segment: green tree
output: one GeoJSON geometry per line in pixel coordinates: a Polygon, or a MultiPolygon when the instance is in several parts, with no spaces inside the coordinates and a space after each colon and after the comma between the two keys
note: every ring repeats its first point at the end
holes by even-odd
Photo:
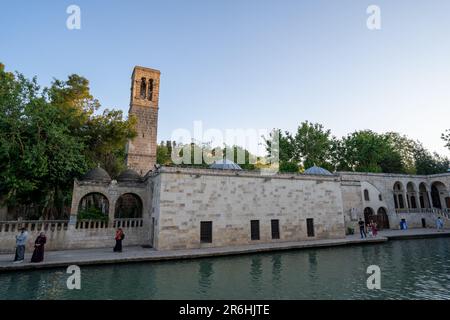
{"type": "Polygon", "coordinates": [[[448,130],[446,130],[446,132],[442,134],[441,138],[442,138],[443,141],[444,139],[445,145],[446,147],[450,149],[450,129],[448,130]]]}
{"type": "Polygon", "coordinates": [[[135,129],[136,123],[136,117],[131,117],[125,121],[122,111],[105,109],[102,114],[96,114],[101,104],[91,95],[88,80],[76,74],[71,74],[66,81],[54,80],[51,86],[47,91],[50,103],[60,110],[60,115],[59,120],[67,125],[72,135],[84,143],[85,147],[85,154],[90,167],[99,165],[105,169],[112,177],[116,177],[125,167],[125,146],[128,140],[133,138],[137,135],[135,129]]]}
{"type": "Polygon", "coordinates": [[[415,153],[418,148],[422,148],[420,142],[411,139],[404,135],[394,132],[389,132],[385,134],[392,147],[396,152],[394,157],[400,156],[402,168],[395,168],[392,172],[412,174],[416,174],[417,172],[415,162],[415,153]]]}
{"type": "Polygon", "coordinates": [[[338,154],[336,157],[338,160],[337,166],[339,170],[347,170],[361,172],[378,172],[397,173],[402,171],[403,167],[400,154],[392,147],[391,142],[387,136],[378,134],[370,130],[364,130],[352,133],[343,138],[337,145],[336,149],[338,154]]]}
{"type": "MultiPolygon", "coordinates": [[[[298,172],[300,168],[305,169],[315,165],[323,167],[331,170],[333,169],[332,162],[333,138],[329,130],[324,129],[323,125],[316,123],[311,123],[307,121],[301,123],[294,135],[287,131],[283,132],[279,129],[277,129],[279,137],[279,150],[280,172],[298,172]]],[[[271,143],[271,139],[265,139],[266,149],[270,153],[271,143]]]]}
{"type": "Polygon", "coordinates": [[[28,206],[37,217],[62,217],[65,207],[70,206],[73,179],[82,175],[90,168],[100,164],[114,177],[124,167],[125,143],[135,136],[135,118],[123,119],[122,111],[106,110],[101,114],[96,114],[100,105],[90,94],[87,80],[77,75],[70,75],[67,81],[54,80],[50,88],[41,89],[35,78],[29,80],[19,73],[14,74],[6,71],[0,63],[0,198],[10,206],[28,206]]]}
{"type": "Polygon", "coordinates": [[[416,170],[417,174],[422,175],[426,175],[442,173],[448,172],[447,171],[450,166],[450,159],[441,156],[436,153],[433,154],[424,148],[421,147],[416,149],[414,157],[415,157],[415,162],[416,170]]]}
{"type": "Polygon", "coordinates": [[[329,169],[331,169],[330,156],[332,145],[332,139],[330,130],[324,129],[323,125],[316,123],[311,123],[307,121],[301,123],[293,137],[289,136],[288,138],[294,147],[294,159],[303,166],[304,169],[308,168],[315,165],[329,169]]]}
{"type": "Polygon", "coordinates": [[[157,163],[161,165],[169,165],[173,164],[171,157],[171,153],[172,149],[170,142],[166,143],[163,142],[157,146],[157,163]]]}
{"type": "Polygon", "coordinates": [[[5,73],[3,65],[0,70],[0,191],[7,204],[12,206],[23,205],[33,205],[37,210],[36,214],[47,217],[61,215],[64,204],[69,203],[68,191],[71,187],[73,177],[78,176],[85,172],[88,167],[87,162],[83,156],[84,145],[70,134],[69,128],[63,123],[56,120],[60,118],[60,110],[46,100],[45,92],[41,91],[35,78],[31,80],[26,79],[22,74],[5,73]]]}

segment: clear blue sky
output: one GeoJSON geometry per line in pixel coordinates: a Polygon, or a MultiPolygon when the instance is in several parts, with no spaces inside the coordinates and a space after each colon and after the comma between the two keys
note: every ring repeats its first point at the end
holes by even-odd
{"type": "Polygon", "coordinates": [[[2,1],[0,27],[0,59],[9,71],[18,70],[31,77],[37,75],[40,83],[49,84],[53,77],[64,79],[68,74],[77,73],[89,78],[92,92],[105,107],[117,107],[127,112],[129,103],[130,77],[134,64],[162,70],[158,140],[169,139],[175,128],[191,129],[195,120],[202,120],[206,128],[280,128],[293,131],[302,120],[320,122],[338,137],[359,129],[371,129],[378,132],[397,131],[422,141],[428,149],[449,155],[439,136],[450,126],[450,1],[391,1],[371,0],[287,1],[242,0],[88,1],[2,1]],[[366,9],[371,3],[381,7],[382,30],[372,32],[366,28],[366,9]],[[81,30],[70,31],[66,28],[67,8],[71,3],[81,7],[81,30]]]}

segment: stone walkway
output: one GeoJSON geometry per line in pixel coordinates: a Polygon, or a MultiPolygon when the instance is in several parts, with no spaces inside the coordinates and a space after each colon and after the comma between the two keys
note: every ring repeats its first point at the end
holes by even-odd
{"type": "Polygon", "coordinates": [[[79,265],[91,265],[149,261],[156,261],[197,258],[215,256],[220,256],[251,253],[264,252],[279,250],[286,250],[310,248],[379,243],[385,242],[389,239],[436,237],[450,236],[450,229],[446,229],[443,233],[432,229],[411,229],[409,230],[391,230],[379,232],[379,236],[362,240],[358,235],[352,235],[342,239],[320,240],[314,240],[298,242],[284,242],[265,244],[258,244],[235,247],[207,248],[184,250],[160,251],[149,248],[145,248],[137,246],[129,247],[124,247],[124,252],[120,253],[114,253],[111,248],[54,251],[46,252],[45,261],[41,263],[28,263],[31,256],[29,252],[26,256],[26,262],[19,264],[12,264],[13,255],[9,254],[4,254],[0,255],[0,271],[8,271],[45,268],[64,267],[74,264],[79,265]]]}

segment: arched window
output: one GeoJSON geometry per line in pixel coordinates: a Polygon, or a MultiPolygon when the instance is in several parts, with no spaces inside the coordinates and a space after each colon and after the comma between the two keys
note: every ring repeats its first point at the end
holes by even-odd
{"type": "Polygon", "coordinates": [[[152,101],[153,93],[153,79],[149,79],[148,90],[148,100],[151,101],[152,101]]]}
{"type": "Polygon", "coordinates": [[[122,218],[142,218],[142,210],[143,206],[140,197],[135,194],[131,193],[126,193],[119,197],[116,203],[115,209],[115,213],[114,217],[119,219],[122,218]]]}
{"type": "Polygon", "coordinates": [[[398,195],[398,200],[399,208],[405,208],[404,203],[403,195],[401,194],[398,195]]]}
{"type": "Polygon", "coordinates": [[[403,190],[404,190],[403,186],[400,182],[396,182],[393,188],[395,208],[397,209],[401,209],[405,208],[404,205],[403,190]]]}
{"type": "Polygon", "coordinates": [[[427,186],[422,181],[419,186],[419,200],[421,208],[430,208],[430,201],[429,199],[427,186]]]}
{"type": "Polygon", "coordinates": [[[365,201],[370,201],[369,192],[366,188],[364,191],[364,197],[365,201]]]}
{"type": "Polygon", "coordinates": [[[83,220],[107,220],[108,216],[109,208],[109,202],[105,195],[95,192],[87,194],[81,198],[78,209],[78,219],[83,220]]]}
{"type": "Polygon", "coordinates": [[[145,99],[146,97],[146,80],[143,76],[143,78],[141,78],[140,91],[140,95],[141,99],[145,99]]]}

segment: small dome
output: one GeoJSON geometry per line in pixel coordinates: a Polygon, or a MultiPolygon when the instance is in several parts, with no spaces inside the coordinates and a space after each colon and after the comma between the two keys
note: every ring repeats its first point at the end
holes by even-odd
{"type": "Polygon", "coordinates": [[[82,180],[101,181],[109,182],[112,180],[111,179],[108,173],[103,169],[99,167],[97,167],[92,169],[88,172],[82,177],[82,180]]]}
{"type": "Polygon", "coordinates": [[[136,182],[137,181],[141,181],[142,177],[135,171],[132,169],[127,169],[122,172],[121,172],[117,178],[117,181],[121,182],[130,181],[136,182]]]}
{"type": "Polygon", "coordinates": [[[305,170],[304,174],[313,175],[333,175],[332,173],[325,169],[320,167],[314,166],[312,167],[311,167],[306,170],[305,170]]]}
{"type": "Polygon", "coordinates": [[[232,170],[242,170],[242,168],[238,165],[232,161],[228,160],[229,159],[226,159],[222,160],[218,160],[211,164],[209,168],[213,169],[232,170]]]}

